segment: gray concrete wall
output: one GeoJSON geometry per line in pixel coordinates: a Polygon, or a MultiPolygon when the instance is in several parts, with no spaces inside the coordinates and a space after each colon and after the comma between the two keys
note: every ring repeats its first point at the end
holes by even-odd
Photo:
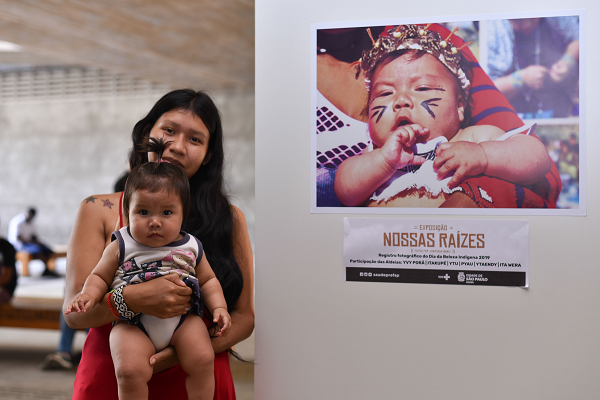
{"type": "MultiPolygon", "coordinates": [[[[40,237],[49,244],[60,245],[67,244],[78,205],[85,198],[91,195],[111,192],[116,178],[127,168],[126,159],[130,145],[130,134],[134,124],[146,114],[161,94],[121,96],[109,98],[77,98],[60,100],[17,102],[0,104],[0,236],[6,237],[10,218],[34,205],[38,210],[37,223],[40,237]]],[[[211,93],[221,112],[224,125],[227,162],[226,178],[233,203],[240,207],[246,216],[252,240],[254,229],[254,92],[223,93],[211,93]]]]}

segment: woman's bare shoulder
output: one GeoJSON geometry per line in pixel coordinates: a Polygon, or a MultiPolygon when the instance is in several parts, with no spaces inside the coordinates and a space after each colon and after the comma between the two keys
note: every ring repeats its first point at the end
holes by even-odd
{"type": "Polygon", "coordinates": [[[243,223],[241,224],[246,225],[246,221],[245,216],[241,210],[237,207],[234,205],[230,205],[231,210],[234,220],[234,222],[239,223],[243,223]]]}
{"type": "Polygon", "coordinates": [[[86,211],[91,213],[110,214],[119,213],[120,198],[122,191],[117,193],[94,195],[85,198],[81,203],[80,207],[86,211]]]}
{"type": "Polygon", "coordinates": [[[90,223],[98,228],[102,227],[104,231],[109,233],[113,231],[120,215],[119,211],[121,192],[116,193],[94,195],[87,197],[81,201],[78,212],[78,220],[83,223],[90,223]]]}

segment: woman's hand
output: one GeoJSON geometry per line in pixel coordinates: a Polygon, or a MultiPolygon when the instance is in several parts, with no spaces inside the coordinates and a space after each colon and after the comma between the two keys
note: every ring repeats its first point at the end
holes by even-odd
{"type": "Polygon", "coordinates": [[[151,356],[149,361],[151,366],[153,366],[153,372],[154,374],[175,366],[179,364],[179,360],[175,349],[173,346],[169,346],[161,351],[151,356]]]}
{"type": "MultiPolygon", "coordinates": [[[[243,287],[239,298],[234,307],[229,311],[231,318],[231,329],[226,337],[213,337],[211,340],[215,353],[219,353],[228,349],[250,336],[254,328],[254,305],[253,300],[254,276],[253,259],[251,246],[245,219],[243,213],[237,208],[232,205],[232,211],[234,214],[234,228],[233,233],[234,249],[234,253],[240,267],[243,277],[243,287]]],[[[215,332],[208,332],[212,334],[215,332]]]]}
{"type": "Polygon", "coordinates": [[[549,71],[547,67],[539,65],[531,65],[521,70],[521,76],[525,84],[535,90],[539,90],[544,86],[544,82],[549,71]]]}
{"type": "Polygon", "coordinates": [[[556,82],[560,82],[564,80],[573,68],[577,68],[577,64],[579,59],[579,41],[577,40],[570,43],[565,51],[564,55],[556,62],[552,65],[550,70],[549,75],[552,80],[556,82]]]}
{"type": "Polygon", "coordinates": [[[142,313],[163,319],[185,314],[187,309],[190,305],[192,290],[183,283],[177,274],[169,274],[166,276],[154,279],[143,283],[126,286],[123,290],[123,297],[125,302],[130,310],[136,313],[142,313]]]}

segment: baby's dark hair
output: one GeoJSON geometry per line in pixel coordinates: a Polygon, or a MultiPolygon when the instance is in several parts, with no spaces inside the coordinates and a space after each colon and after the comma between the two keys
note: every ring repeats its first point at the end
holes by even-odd
{"type": "MultiPolygon", "coordinates": [[[[419,59],[429,53],[422,50],[403,49],[391,52],[380,58],[375,65],[366,75],[367,79],[371,80],[376,71],[386,65],[407,53],[411,54],[410,59],[412,61],[419,59]]],[[[465,103],[464,118],[460,125],[461,128],[465,128],[469,125],[471,121],[473,105],[470,90],[463,88],[460,81],[453,72],[448,69],[455,79],[457,87],[465,103]]],[[[459,54],[459,63],[460,67],[464,72],[469,80],[472,82],[473,72],[469,62],[466,58],[459,54]]],[[[368,119],[368,111],[370,99],[370,93],[366,106],[361,114],[368,119]]]]}
{"type": "Polygon", "coordinates": [[[181,200],[184,220],[188,215],[191,203],[190,187],[188,179],[183,169],[176,165],[166,162],[161,161],[163,152],[172,142],[165,142],[162,137],[158,139],[150,138],[147,142],[140,146],[141,150],[146,152],[157,153],[157,162],[149,162],[139,165],[132,170],[127,179],[125,186],[123,198],[123,208],[127,219],[129,217],[130,205],[132,194],[140,190],[146,190],[152,193],[157,193],[165,190],[169,192],[178,194],[181,200]]]}

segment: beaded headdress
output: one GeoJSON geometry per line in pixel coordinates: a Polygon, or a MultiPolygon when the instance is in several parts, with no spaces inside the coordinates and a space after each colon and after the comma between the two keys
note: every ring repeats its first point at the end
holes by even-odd
{"type": "MultiPolygon", "coordinates": [[[[395,51],[407,49],[408,50],[420,50],[429,53],[445,65],[458,79],[462,88],[466,91],[471,84],[461,66],[462,54],[458,51],[473,42],[467,43],[458,48],[451,43],[450,38],[458,28],[455,28],[445,40],[438,32],[428,30],[430,24],[424,27],[417,25],[400,25],[385,32],[375,41],[371,36],[373,47],[371,50],[363,52],[363,56],[357,62],[358,66],[356,75],[357,80],[362,70],[366,76],[365,80],[368,92],[370,89],[370,81],[375,68],[378,62],[386,55],[395,51]]],[[[371,37],[369,28],[368,32],[371,37]]]]}

